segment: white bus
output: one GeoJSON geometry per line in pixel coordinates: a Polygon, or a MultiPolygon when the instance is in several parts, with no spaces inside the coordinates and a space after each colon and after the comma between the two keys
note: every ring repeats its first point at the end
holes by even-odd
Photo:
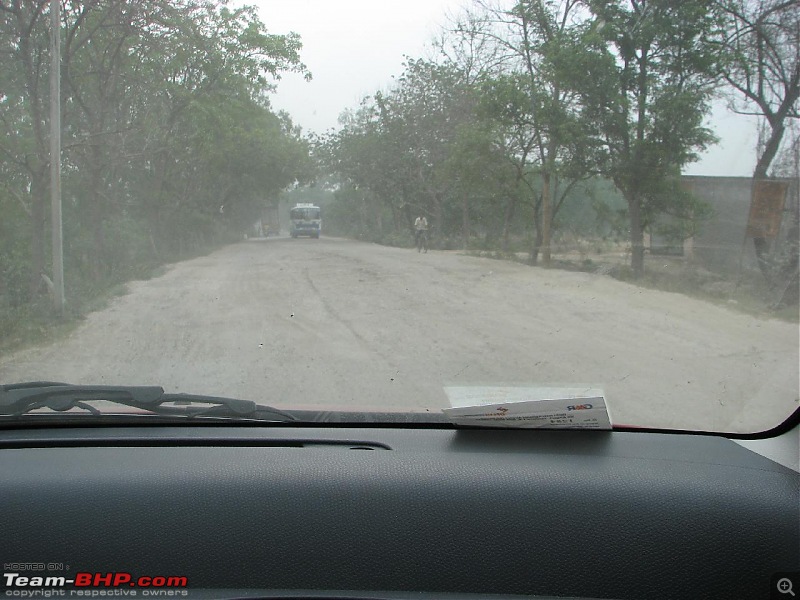
{"type": "Polygon", "coordinates": [[[321,231],[321,208],[313,204],[307,203],[298,203],[290,210],[291,228],[291,235],[294,239],[300,236],[307,236],[315,238],[319,238],[321,231]]]}

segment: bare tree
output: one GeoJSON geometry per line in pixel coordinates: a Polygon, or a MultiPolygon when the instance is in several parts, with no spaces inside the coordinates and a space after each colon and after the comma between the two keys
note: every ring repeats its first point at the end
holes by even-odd
{"type": "Polygon", "coordinates": [[[796,0],[719,0],[719,5],[730,18],[730,32],[725,43],[730,52],[731,59],[724,77],[739,97],[732,100],[732,108],[739,113],[761,116],[767,121],[770,130],[759,153],[753,177],[757,179],[766,178],[771,164],[779,150],[785,131],[787,118],[800,118],[797,101],[800,96],[800,9],[796,0]]]}
{"type": "MultiPolygon", "coordinates": [[[[718,0],[718,4],[729,18],[729,34],[725,41],[731,59],[724,77],[736,93],[731,102],[733,111],[762,117],[766,123],[759,145],[757,162],[753,174],[754,180],[765,179],[770,175],[770,168],[781,147],[786,129],[787,120],[800,118],[798,99],[800,95],[800,8],[796,0],[718,0]]],[[[754,247],[759,265],[769,284],[774,281],[769,265],[770,241],[764,237],[754,237],[754,247]]],[[[785,277],[785,268],[781,268],[781,278],[785,277]]],[[[796,265],[797,261],[794,256],[789,262],[796,265]]]]}

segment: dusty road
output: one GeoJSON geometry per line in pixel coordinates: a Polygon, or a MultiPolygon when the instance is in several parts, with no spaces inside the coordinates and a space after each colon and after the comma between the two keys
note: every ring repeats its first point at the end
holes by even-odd
{"type": "Polygon", "coordinates": [[[161,278],[129,284],[130,294],[115,299],[108,309],[92,314],[70,337],[48,346],[26,350],[0,360],[0,382],[51,379],[73,383],[158,384],[169,390],[224,395],[284,406],[321,404],[351,408],[439,408],[447,405],[444,384],[595,384],[604,387],[616,423],[723,430],[771,428],[798,406],[798,326],[750,317],[679,295],[643,289],[596,275],[529,268],[516,264],[438,252],[422,253],[334,239],[315,240],[282,238],[241,243],[201,258],[174,265],[161,278]]]}

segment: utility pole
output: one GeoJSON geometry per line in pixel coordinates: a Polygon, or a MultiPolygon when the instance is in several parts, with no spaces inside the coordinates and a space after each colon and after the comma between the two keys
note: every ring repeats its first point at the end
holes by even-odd
{"type": "Polygon", "coordinates": [[[64,317],[64,294],[63,239],[61,191],[61,123],[60,88],[60,0],[50,0],[50,7],[51,24],[50,29],[51,62],[50,77],[50,173],[52,224],[53,279],[54,289],[54,307],[58,316],[64,317]]]}

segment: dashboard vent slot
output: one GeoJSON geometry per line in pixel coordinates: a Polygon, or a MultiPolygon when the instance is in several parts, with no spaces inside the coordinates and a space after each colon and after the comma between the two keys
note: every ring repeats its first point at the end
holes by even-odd
{"type": "Polygon", "coordinates": [[[190,438],[176,437],[148,437],[136,438],[127,436],[95,438],[87,437],[76,438],[34,438],[0,441],[0,448],[11,449],[34,448],[111,447],[119,448],[130,447],[242,447],[328,449],[338,448],[344,450],[392,450],[385,444],[377,442],[358,440],[282,439],[241,438],[194,437],[190,438]]]}

